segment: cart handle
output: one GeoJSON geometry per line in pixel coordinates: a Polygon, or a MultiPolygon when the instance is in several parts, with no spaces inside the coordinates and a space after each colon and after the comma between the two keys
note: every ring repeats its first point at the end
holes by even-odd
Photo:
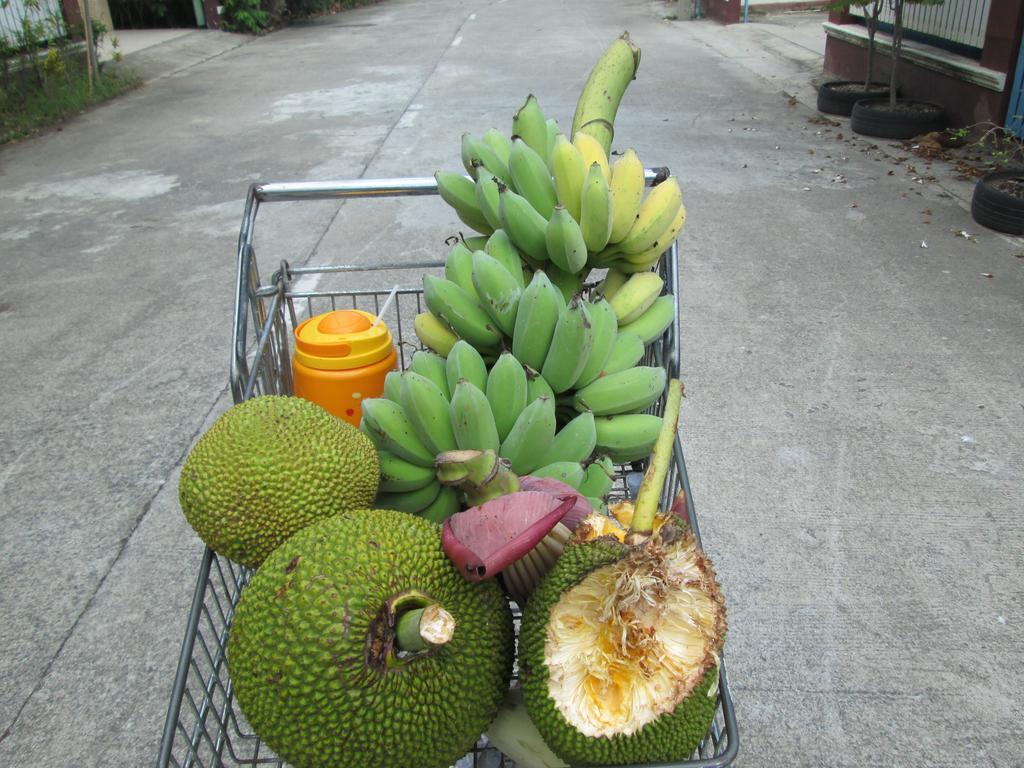
{"type": "MultiPolygon", "coordinates": [[[[256,201],[263,202],[407,196],[437,195],[437,183],[433,177],[404,177],[388,179],[361,179],[338,181],[318,181],[258,183],[253,185],[252,191],[256,201]]],[[[651,187],[668,177],[668,168],[645,169],[645,183],[651,187]]]]}

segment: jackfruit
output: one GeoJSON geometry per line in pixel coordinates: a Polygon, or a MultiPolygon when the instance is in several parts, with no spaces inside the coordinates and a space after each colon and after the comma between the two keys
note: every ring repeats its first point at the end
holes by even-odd
{"type": "Polygon", "coordinates": [[[698,548],[691,533],[669,524],[641,546],[631,547],[608,536],[570,545],[526,605],[520,639],[520,679],[527,708],[544,740],[560,758],[573,765],[603,765],[677,762],[689,757],[708,731],[717,707],[718,660],[726,629],[724,606],[710,562],[698,548]]]}
{"type": "Polygon", "coordinates": [[[263,396],[236,405],[223,414],[199,440],[186,459],[179,482],[179,503],[189,524],[212,550],[252,569],[289,536],[317,520],[342,511],[368,506],[376,495],[380,475],[378,455],[370,440],[355,428],[311,402],[295,397],[263,396]]]}
{"type": "Polygon", "coordinates": [[[508,689],[514,653],[514,629],[508,604],[495,580],[473,583],[463,579],[442,550],[439,525],[393,510],[358,510],[323,520],[297,533],[266,559],[242,594],[228,642],[228,666],[240,708],[257,734],[284,760],[297,768],[444,768],[467,752],[493,719],[508,689]],[[405,620],[426,606],[445,619],[425,632],[420,622],[421,649],[405,640],[405,620]]]}

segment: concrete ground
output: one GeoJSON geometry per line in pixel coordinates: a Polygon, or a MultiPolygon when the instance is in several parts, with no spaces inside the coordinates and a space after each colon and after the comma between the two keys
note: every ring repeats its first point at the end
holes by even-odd
{"type": "MultiPolygon", "coordinates": [[[[308,22],[259,39],[186,35],[188,60],[149,53],[148,85],[36,139],[0,150],[0,337],[4,349],[0,489],[2,523],[0,764],[38,768],[153,764],[201,549],[176,506],[177,471],[192,442],[225,407],[235,243],[246,186],[254,180],[427,175],[439,167],[457,169],[460,133],[503,128],[529,91],[566,125],[585,74],[600,50],[625,28],[643,48],[643,62],[617,121],[617,146],[635,146],[650,164],[669,164],[683,181],[690,219],[682,239],[683,375],[687,388],[682,433],[707,549],[716,562],[730,609],[729,661],[745,766],[1021,766],[1024,753],[1024,529],[1023,242],[978,228],[968,214],[969,185],[887,143],[851,137],[847,126],[822,124],[811,107],[821,63],[806,46],[821,18],[759,21],[741,28],[661,19],[668,5],[640,0],[591,0],[553,6],[540,0],[389,0],[373,6],[308,22]]],[[[262,262],[380,262],[410,254],[440,257],[454,218],[437,200],[281,204],[260,217],[262,262]]]]}

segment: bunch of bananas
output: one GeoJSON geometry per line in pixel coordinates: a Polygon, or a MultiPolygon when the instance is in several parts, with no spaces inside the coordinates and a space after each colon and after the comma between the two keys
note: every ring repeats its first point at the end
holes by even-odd
{"type": "Polygon", "coordinates": [[[644,346],[659,337],[671,323],[676,309],[672,295],[663,293],[664,281],[654,272],[628,273],[611,267],[597,289],[584,291],[576,280],[564,280],[565,272],[547,267],[533,272],[524,268],[517,251],[503,230],[498,230],[487,239],[482,250],[471,251],[466,242],[456,243],[446,258],[443,278],[429,275],[423,278],[427,311],[417,316],[413,325],[421,342],[444,358],[458,339],[465,339],[492,363],[503,349],[510,349],[520,361],[546,376],[557,393],[593,382],[597,377],[629,368],[642,358],[644,346]]]}
{"type": "Polygon", "coordinates": [[[440,194],[466,226],[486,235],[502,229],[531,269],[543,268],[565,274],[564,282],[582,282],[592,268],[613,267],[631,273],[651,270],[679,234],[686,219],[678,179],[669,176],[644,197],[645,170],[635,150],[629,149],[611,162],[609,157],[615,115],[623,93],[639,67],[639,51],[625,34],[607,49],[592,70],[578,101],[570,137],[562,133],[554,120],[546,117],[536,98],[531,93],[513,118],[511,139],[493,127],[481,136],[462,135],[461,159],[468,176],[440,170],[435,176],[440,194]]]}
{"type": "MultiPolygon", "coordinates": [[[[653,404],[665,389],[665,372],[663,368],[628,365],[562,397],[548,379],[507,351],[501,353],[490,368],[478,350],[466,340],[457,340],[446,359],[425,349],[415,353],[408,370],[387,375],[383,397],[363,401],[361,430],[376,444],[381,458],[380,504],[440,521],[461,508],[459,496],[452,488],[442,485],[436,477],[435,460],[439,453],[458,450],[492,450],[507,461],[513,473],[560,479],[600,506],[612,487],[613,464],[647,457],[660,429],[661,417],[637,412],[653,404]]],[[[567,344],[570,336],[556,332],[553,343],[567,344]]],[[[586,311],[585,302],[578,302],[577,316],[586,311]]],[[[564,364],[554,373],[565,374],[564,364]]],[[[610,305],[603,298],[595,304],[610,305]]]]}
{"type": "Polygon", "coordinates": [[[673,175],[651,189],[645,198],[645,168],[632,148],[611,162],[600,143],[587,133],[578,132],[571,140],[558,131],[554,121],[546,119],[532,94],[515,116],[512,140],[492,128],[480,140],[467,134],[462,138],[462,158],[469,177],[439,170],[435,175],[440,194],[467,226],[488,236],[502,229],[530,268],[552,267],[581,281],[591,269],[614,266],[630,273],[650,270],[679,234],[686,219],[679,182],[673,175]]]}

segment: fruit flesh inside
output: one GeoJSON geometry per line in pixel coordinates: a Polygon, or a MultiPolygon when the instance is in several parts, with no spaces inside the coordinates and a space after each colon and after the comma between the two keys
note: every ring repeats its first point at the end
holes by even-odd
{"type": "Polygon", "coordinates": [[[664,714],[670,713],[699,686],[709,669],[714,668],[726,622],[719,592],[707,560],[688,536],[672,545],[644,547],[619,561],[591,571],[552,607],[545,646],[549,695],[566,721],[587,737],[605,737],[634,734],[664,714]]]}

